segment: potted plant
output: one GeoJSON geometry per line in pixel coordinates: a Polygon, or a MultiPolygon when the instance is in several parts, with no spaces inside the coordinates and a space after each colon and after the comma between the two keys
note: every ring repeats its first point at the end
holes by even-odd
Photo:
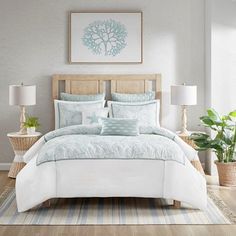
{"type": "Polygon", "coordinates": [[[36,130],[40,125],[38,121],[39,119],[36,117],[27,116],[26,119],[26,121],[24,123],[24,127],[27,128],[27,134],[34,134],[36,130]]]}
{"type": "Polygon", "coordinates": [[[210,128],[213,132],[213,137],[207,134],[203,133],[193,133],[190,137],[195,143],[197,147],[196,149],[200,151],[206,150],[210,149],[214,151],[217,157],[217,161],[215,161],[218,170],[219,180],[220,185],[225,186],[236,186],[236,162],[235,158],[236,146],[236,110],[233,111],[226,115],[221,116],[213,109],[207,110],[207,115],[200,117],[201,123],[206,127],[210,128]]]}

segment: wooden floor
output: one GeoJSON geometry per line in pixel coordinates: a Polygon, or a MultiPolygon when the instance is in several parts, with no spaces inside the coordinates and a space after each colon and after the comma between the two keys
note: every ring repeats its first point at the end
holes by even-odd
{"type": "MultiPolygon", "coordinates": [[[[121,226],[9,226],[0,226],[0,236],[38,236],[42,235],[47,236],[54,235],[58,235],[62,236],[66,235],[73,236],[77,235],[86,236],[104,236],[108,235],[111,236],[137,236],[150,236],[154,235],[179,236],[177,235],[185,236],[185,235],[189,236],[193,235],[200,236],[211,235],[218,236],[231,236],[236,235],[236,225],[195,225],[153,225],[149,226],[145,225],[121,226]]],[[[236,188],[219,187],[216,179],[211,177],[207,177],[208,182],[213,187],[217,189],[217,193],[227,204],[236,215],[236,188]]],[[[0,172],[0,193],[5,185],[14,184],[14,181],[7,177],[7,172],[0,172]]]]}

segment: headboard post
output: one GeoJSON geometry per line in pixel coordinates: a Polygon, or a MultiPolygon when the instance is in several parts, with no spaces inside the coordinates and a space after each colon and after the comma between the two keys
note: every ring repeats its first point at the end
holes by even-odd
{"type": "Polygon", "coordinates": [[[156,98],[161,100],[162,98],[162,93],[161,95],[162,91],[162,85],[161,76],[162,75],[158,74],[156,76],[156,89],[155,87],[156,93],[156,98]]]}
{"type": "Polygon", "coordinates": [[[104,82],[106,81],[102,80],[99,80],[99,93],[105,93],[104,88],[104,82]]]}
{"type": "Polygon", "coordinates": [[[59,93],[59,80],[58,75],[53,75],[52,86],[52,95],[53,99],[58,99],[59,93]]]}
{"type": "Polygon", "coordinates": [[[65,92],[67,93],[71,93],[71,81],[70,80],[66,80],[65,83],[65,92]]]}
{"type": "Polygon", "coordinates": [[[114,93],[118,91],[116,91],[117,85],[116,80],[111,80],[111,93],[114,93]]]}

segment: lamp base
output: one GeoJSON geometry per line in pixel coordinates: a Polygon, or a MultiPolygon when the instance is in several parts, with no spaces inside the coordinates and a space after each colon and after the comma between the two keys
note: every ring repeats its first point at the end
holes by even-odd
{"type": "Polygon", "coordinates": [[[17,134],[22,135],[26,135],[27,133],[27,129],[25,128],[20,129],[17,133],[17,134]]]}
{"type": "Polygon", "coordinates": [[[187,129],[187,106],[183,105],[182,106],[182,126],[181,130],[180,135],[185,136],[189,135],[189,133],[187,129]]]}
{"type": "Polygon", "coordinates": [[[26,111],[25,106],[20,106],[20,131],[17,133],[20,135],[26,135],[27,133],[27,131],[25,127],[24,126],[25,120],[26,122],[26,116],[25,118],[26,111]]]}

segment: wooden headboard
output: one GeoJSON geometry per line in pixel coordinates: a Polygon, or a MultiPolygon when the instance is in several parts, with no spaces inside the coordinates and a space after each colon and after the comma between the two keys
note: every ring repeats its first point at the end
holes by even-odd
{"type": "Polygon", "coordinates": [[[59,99],[60,95],[60,92],[64,92],[72,94],[87,94],[106,93],[106,97],[109,98],[110,94],[114,92],[123,93],[143,93],[149,91],[156,91],[156,99],[161,99],[161,74],[147,74],[113,75],[88,75],[66,74],[57,74],[53,76],[53,80],[52,89],[53,99],[59,99]]]}

